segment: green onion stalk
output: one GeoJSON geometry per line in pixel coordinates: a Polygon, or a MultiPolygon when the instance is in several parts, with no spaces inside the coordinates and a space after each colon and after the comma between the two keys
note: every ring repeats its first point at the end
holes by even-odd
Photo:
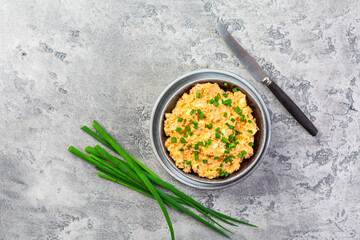
{"type": "Polygon", "coordinates": [[[81,129],[109,149],[118,154],[121,158],[115,157],[99,145],[92,147],[88,146],[85,149],[86,154],[72,146],[68,147],[70,152],[91,164],[99,171],[98,176],[102,178],[124,186],[134,190],[144,195],[157,201],[163,213],[169,227],[171,239],[175,239],[174,230],[165,205],[177,210],[185,213],[227,238],[230,238],[225,232],[233,233],[223,226],[212,217],[214,217],[232,226],[237,226],[235,223],[243,224],[254,227],[258,227],[251,224],[231,217],[206,207],[184,193],[180,191],[174,186],[164,181],[143,164],[124,150],[106,130],[97,122],[93,120],[93,127],[95,131],[84,125],[81,129]],[[199,212],[205,219],[202,218],[189,209],[192,208],[199,212]],[[174,196],[162,191],[159,187],[167,190],[175,195],[174,196]]]}

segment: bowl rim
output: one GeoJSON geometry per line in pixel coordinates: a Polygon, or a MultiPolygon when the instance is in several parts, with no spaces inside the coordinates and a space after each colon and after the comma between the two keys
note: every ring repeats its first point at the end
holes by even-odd
{"type": "MultiPolygon", "coordinates": [[[[232,186],[245,179],[257,168],[262,161],[266,154],[269,145],[271,133],[271,125],[269,113],[267,108],[261,96],[255,89],[252,85],[243,78],[234,73],[222,70],[212,69],[200,69],[193,71],[189,72],[177,78],[168,85],[162,92],[157,99],[154,105],[151,116],[150,123],[150,138],[153,150],[160,164],[172,177],[186,185],[199,189],[206,189],[210,190],[221,189],[232,186]],[[260,153],[253,165],[248,166],[246,171],[243,175],[236,179],[222,184],[218,182],[216,184],[206,183],[202,183],[198,182],[198,185],[191,182],[197,182],[187,176],[183,178],[175,174],[164,162],[169,160],[167,159],[162,159],[159,153],[155,143],[154,134],[154,124],[156,113],[158,110],[160,102],[173,86],[182,80],[194,75],[203,73],[211,73],[223,75],[233,78],[243,84],[251,90],[252,96],[256,98],[259,103],[259,107],[260,111],[264,116],[264,125],[266,129],[264,133],[265,137],[264,143],[260,153]],[[188,181],[184,180],[187,179],[188,181]]],[[[209,79],[211,81],[217,78],[209,79]]],[[[225,81],[220,79],[216,80],[225,81]]]]}

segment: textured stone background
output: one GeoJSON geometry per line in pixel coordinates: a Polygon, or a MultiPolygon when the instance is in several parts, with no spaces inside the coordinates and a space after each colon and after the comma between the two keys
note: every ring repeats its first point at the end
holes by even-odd
{"type": "MultiPolygon", "coordinates": [[[[243,226],[234,229],[235,239],[359,239],[360,183],[359,151],[360,133],[359,101],[360,67],[360,1],[355,1],[265,1],[159,1],[116,1],[112,0],[98,1],[44,1],[1,1],[0,64],[2,70],[0,81],[0,239],[170,239],[167,225],[156,202],[127,189],[98,178],[94,168],[66,152],[69,144],[82,147],[96,143],[78,129],[96,118],[132,153],[162,177],[208,206],[259,225],[259,230],[243,226]],[[271,113],[273,135],[267,156],[257,171],[242,183],[228,189],[215,191],[201,191],[184,186],[170,177],[159,165],[149,144],[149,118],[154,102],[165,87],[178,76],[199,68],[216,68],[231,71],[242,76],[255,86],[262,95],[271,113]],[[227,23],[231,32],[247,48],[278,83],[299,105],[318,127],[319,135],[315,138],[306,133],[285,111],[265,87],[255,81],[231,54],[215,31],[216,17],[227,23]]],[[[178,239],[220,239],[219,235],[181,213],[169,210],[178,239]]]]}

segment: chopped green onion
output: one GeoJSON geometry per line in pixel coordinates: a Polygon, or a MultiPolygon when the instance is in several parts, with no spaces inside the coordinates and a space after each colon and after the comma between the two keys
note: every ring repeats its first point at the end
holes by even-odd
{"type": "Polygon", "coordinates": [[[240,120],[241,122],[245,122],[245,118],[243,117],[241,117],[240,120]]]}
{"type": "Polygon", "coordinates": [[[205,159],[202,160],[203,163],[207,163],[207,160],[205,159]]]}
{"type": "Polygon", "coordinates": [[[250,142],[249,145],[250,146],[252,147],[254,144],[253,142],[250,142]]]}
{"type": "Polygon", "coordinates": [[[230,121],[235,122],[235,119],[233,118],[230,119],[232,120],[230,121]]]}
{"type": "MultiPolygon", "coordinates": [[[[246,156],[246,150],[244,154],[244,151],[243,151],[239,154],[238,155],[239,158],[243,158],[244,156],[245,154],[246,156]]],[[[234,157],[235,159],[235,156],[234,157]]]]}
{"type": "Polygon", "coordinates": [[[237,87],[234,87],[232,90],[234,93],[238,91],[237,87]]]}
{"type": "Polygon", "coordinates": [[[232,99],[228,99],[226,100],[222,100],[222,104],[227,105],[231,104],[232,103],[232,99]]]}
{"type": "Polygon", "coordinates": [[[198,117],[200,118],[198,119],[202,119],[206,116],[202,113],[200,113],[198,117]]]}
{"type": "Polygon", "coordinates": [[[200,93],[196,93],[196,98],[200,98],[200,93]]]}
{"type": "Polygon", "coordinates": [[[193,132],[192,131],[188,131],[189,136],[192,136],[193,134],[193,132]]]}
{"type": "Polygon", "coordinates": [[[209,102],[211,104],[215,103],[214,102],[214,99],[210,99],[209,102]]]}
{"type": "Polygon", "coordinates": [[[220,127],[219,127],[214,130],[216,131],[220,131],[220,127]]]}
{"type": "Polygon", "coordinates": [[[190,130],[190,126],[188,125],[186,125],[185,128],[186,131],[189,131],[190,130]]]}
{"type": "Polygon", "coordinates": [[[213,158],[216,160],[220,158],[221,157],[217,156],[213,158]]]}
{"type": "Polygon", "coordinates": [[[200,109],[197,109],[197,113],[200,114],[202,113],[200,109]]]}
{"type": "Polygon", "coordinates": [[[198,150],[199,149],[199,145],[197,144],[195,144],[194,147],[195,150],[198,150]]]}
{"type": "Polygon", "coordinates": [[[190,115],[192,115],[196,112],[195,111],[193,108],[190,112],[190,115]]]}
{"type": "Polygon", "coordinates": [[[236,145],[235,141],[234,143],[230,143],[229,146],[230,149],[235,147],[236,145]]]}
{"type": "Polygon", "coordinates": [[[252,120],[248,119],[250,120],[247,120],[248,123],[252,123],[252,120]]]}
{"type": "Polygon", "coordinates": [[[185,150],[183,149],[178,150],[181,151],[181,152],[185,150]]]}
{"type": "Polygon", "coordinates": [[[232,135],[230,135],[228,139],[230,143],[231,142],[234,140],[234,136],[232,135]]]}
{"type": "Polygon", "coordinates": [[[225,93],[222,94],[225,98],[229,96],[225,93]]]}
{"type": "Polygon", "coordinates": [[[224,123],[230,128],[228,129],[234,130],[236,128],[228,123],[224,123]]]}
{"type": "Polygon", "coordinates": [[[199,169],[199,165],[197,165],[197,169],[199,169]]]}
{"type": "Polygon", "coordinates": [[[171,138],[171,143],[176,143],[177,141],[178,140],[174,137],[171,138]]]}
{"type": "Polygon", "coordinates": [[[196,126],[198,125],[198,123],[194,121],[191,122],[191,123],[196,126]]]}
{"type": "Polygon", "coordinates": [[[214,102],[214,106],[217,107],[219,106],[219,103],[218,102],[214,102]]]}
{"type": "Polygon", "coordinates": [[[194,151],[194,155],[198,155],[198,151],[194,151]]]}
{"type": "Polygon", "coordinates": [[[191,161],[186,161],[186,164],[189,165],[191,164],[191,161]]]}
{"type": "Polygon", "coordinates": [[[179,127],[177,127],[176,130],[176,132],[180,133],[181,132],[181,128],[179,127]]]}
{"type": "Polygon", "coordinates": [[[199,146],[203,146],[205,144],[201,141],[199,142],[198,143],[199,146]]]}
{"type": "Polygon", "coordinates": [[[219,101],[219,97],[217,96],[215,96],[214,99],[215,102],[218,102],[219,101]]]}
{"type": "Polygon", "coordinates": [[[194,129],[198,129],[198,126],[196,125],[195,124],[194,129]]]}
{"type": "Polygon", "coordinates": [[[223,167],[223,164],[221,162],[220,167],[223,167]]]}
{"type": "Polygon", "coordinates": [[[191,148],[193,146],[190,144],[186,146],[188,147],[186,148],[191,148]]]}
{"type": "Polygon", "coordinates": [[[254,132],[252,130],[248,130],[248,132],[252,134],[254,132]]]}
{"type": "Polygon", "coordinates": [[[183,118],[179,117],[177,121],[180,122],[184,121],[183,120],[183,118]]]}
{"type": "Polygon", "coordinates": [[[227,116],[227,112],[224,112],[223,115],[223,117],[226,117],[227,116]]]}
{"type": "Polygon", "coordinates": [[[207,126],[206,124],[206,128],[211,129],[213,125],[212,124],[208,124],[207,126]]]}
{"type": "Polygon", "coordinates": [[[188,135],[188,133],[186,132],[185,133],[184,131],[183,136],[185,139],[188,135]]]}
{"type": "Polygon", "coordinates": [[[247,154],[248,153],[244,150],[242,150],[241,153],[243,155],[247,154]]]}
{"type": "Polygon", "coordinates": [[[227,143],[227,139],[224,137],[222,137],[221,142],[226,143],[227,143]]]}
{"type": "Polygon", "coordinates": [[[219,139],[220,137],[220,133],[218,132],[215,133],[215,138],[219,139]]]}
{"type": "Polygon", "coordinates": [[[186,140],[184,138],[180,138],[180,142],[182,143],[186,143],[186,140]]]}
{"type": "Polygon", "coordinates": [[[227,86],[227,83],[225,81],[224,86],[227,86]]]}
{"type": "Polygon", "coordinates": [[[241,110],[238,106],[233,110],[237,113],[241,112],[241,110]]]}
{"type": "Polygon", "coordinates": [[[209,139],[208,139],[205,144],[206,145],[208,146],[211,145],[212,141],[209,139]]]}
{"type": "Polygon", "coordinates": [[[229,153],[230,150],[229,149],[225,149],[224,152],[225,153],[229,153]]]}

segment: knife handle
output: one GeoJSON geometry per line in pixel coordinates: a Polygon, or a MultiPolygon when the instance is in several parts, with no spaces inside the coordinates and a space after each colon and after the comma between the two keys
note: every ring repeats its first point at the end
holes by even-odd
{"type": "Polygon", "coordinates": [[[266,84],[271,91],[280,102],[295,119],[313,136],[316,136],[318,131],[311,121],[306,117],[306,116],[301,110],[291,99],[275,82],[270,80],[267,84],[266,84]]]}

